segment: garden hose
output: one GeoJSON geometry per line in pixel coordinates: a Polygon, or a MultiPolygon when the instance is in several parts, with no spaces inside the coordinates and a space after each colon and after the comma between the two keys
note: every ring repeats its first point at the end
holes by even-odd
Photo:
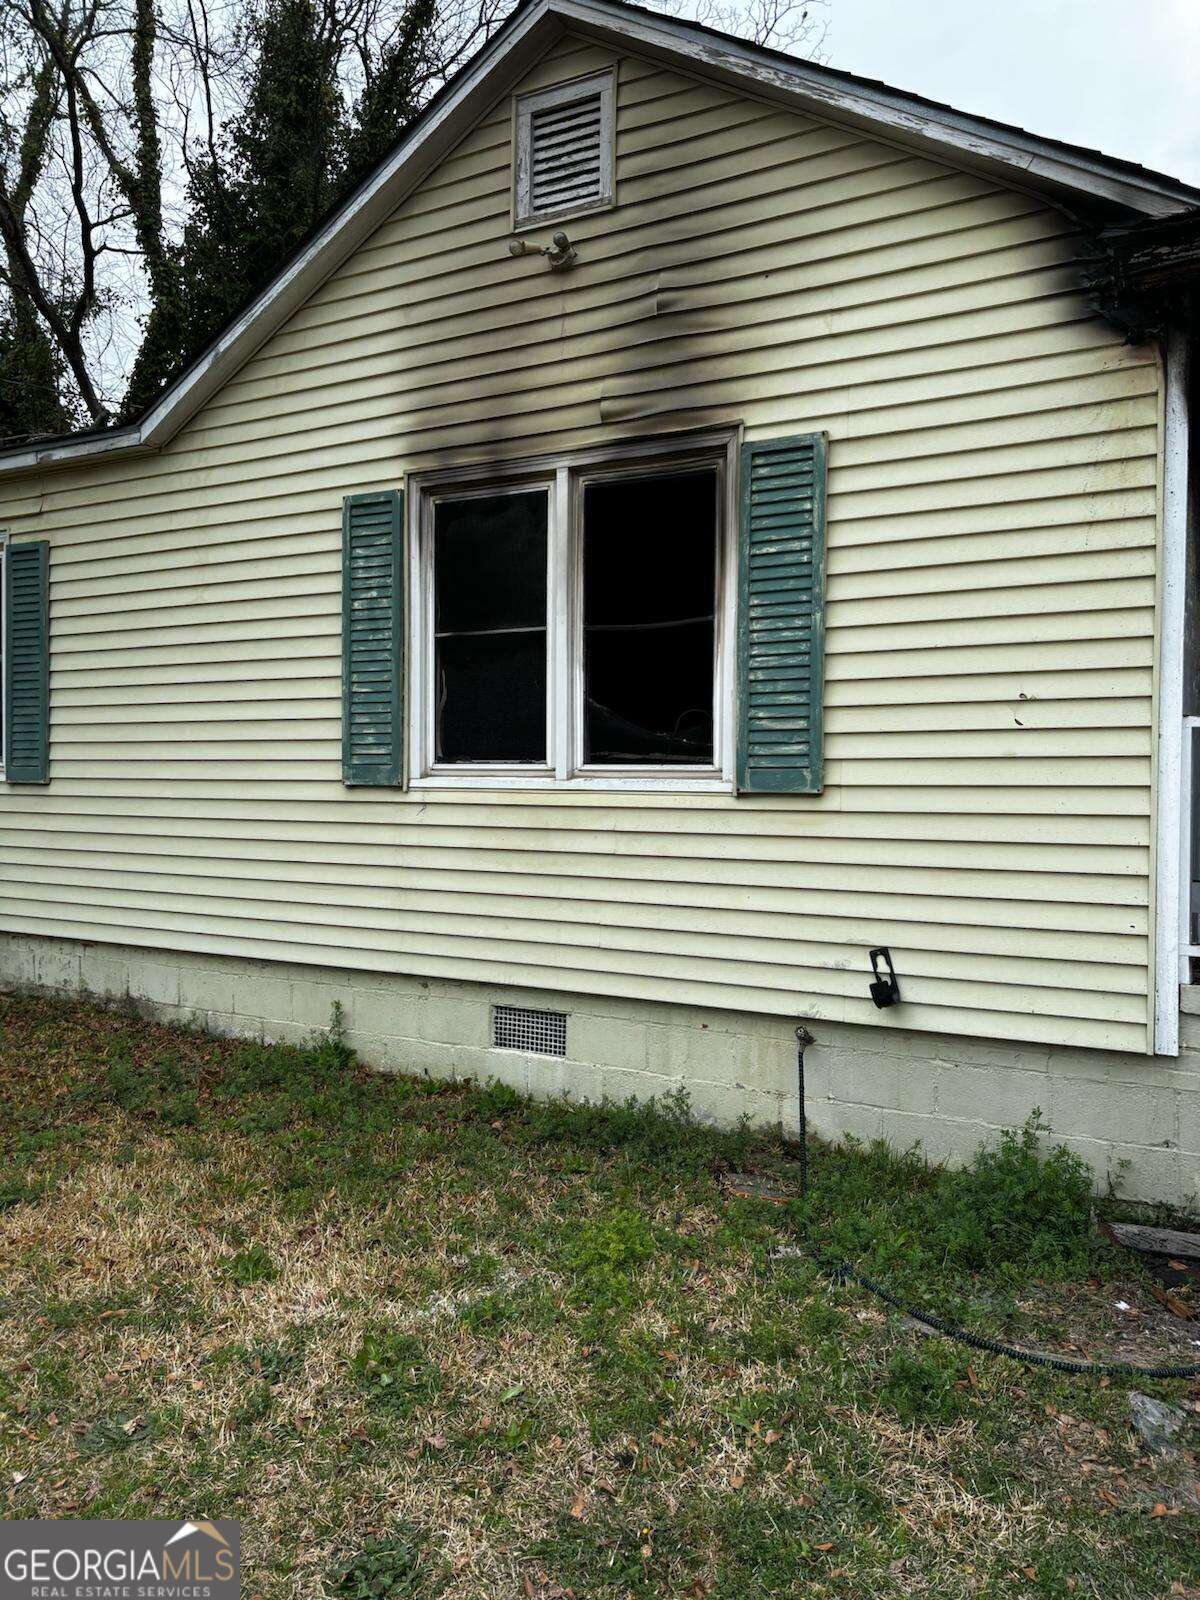
{"type": "Polygon", "coordinates": [[[1200,1364],[1145,1366],[1130,1362],[1082,1360],[1029,1350],[981,1335],[974,1334],[933,1314],[909,1304],[841,1259],[830,1258],[809,1245],[779,1246],[773,1254],[775,1261],[800,1256],[814,1263],[823,1275],[838,1283],[854,1283],[931,1331],[977,1350],[1007,1357],[1025,1364],[1083,1376],[1124,1376],[1144,1379],[1185,1380],[1200,1377],[1200,1364]]]}
{"type": "MultiPolygon", "coordinates": [[[[977,1350],[998,1355],[1029,1365],[1084,1376],[1128,1376],[1146,1379],[1191,1379],[1200,1377],[1200,1364],[1144,1366],[1133,1363],[1080,1360],[1024,1349],[971,1332],[909,1304],[841,1259],[830,1258],[814,1247],[801,1244],[793,1247],[781,1246],[772,1254],[777,1261],[796,1254],[811,1260],[824,1275],[839,1283],[853,1282],[928,1330],[977,1350]]],[[[805,1049],[816,1041],[804,1025],[796,1027],[800,1189],[802,1199],[808,1190],[805,1049]]]]}

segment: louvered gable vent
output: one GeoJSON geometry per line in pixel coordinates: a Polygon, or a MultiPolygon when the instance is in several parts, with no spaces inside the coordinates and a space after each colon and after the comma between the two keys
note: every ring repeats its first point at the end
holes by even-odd
{"type": "Polygon", "coordinates": [[[596,203],[601,198],[601,146],[602,126],[601,99],[598,93],[585,100],[558,107],[549,107],[534,113],[531,123],[531,188],[532,210],[538,214],[564,211],[573,207],[596,203]]]}
{"type": "Polygon", "coordinates": [[[610,203],[612,196],[612,75],[605,75],[530,95],[518,101],[517,222],[563,217],[610,203]]]}

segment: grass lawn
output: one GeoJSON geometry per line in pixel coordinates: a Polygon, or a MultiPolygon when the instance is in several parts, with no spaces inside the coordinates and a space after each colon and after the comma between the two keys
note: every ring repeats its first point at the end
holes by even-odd
{"type": "MultiPolygon", "coordinates": [[[[773,1263],[770,1250],[802,1232],[849,1256],[907,1295],[982,1330],[1101,1353],[1115,1299],[1155,1308],[1136,1266],[1087,1233],[1085,1196],[1069,1159],[1041,1163],[1020,1143],[963,1176],[874,1150],[814,1150],[808,1203],[731,1198],[726,1174],[747,1168],[794,1182],[794,1167],[768,1138],[697,1129],[675,1105],[652,1111],[525,1103],[506,1090],[368,1075],[332,1036],[308,1051],[218,1041],[84,1005],[0,995],[0,1478],[7,1517],[241,1518],[245,1596],[515,1597],[1026,1596],[1162,1597],[1200,1594],[1200,1508],[1194,1455],[1149,1458],[1128,1425],[1128,1382],[1060,1377],[922,1336],[857,1290],[832,1285],[806,1262],[773,1263]]],[[[1144,1359],[1186,1360],[1200,1324],[1149,1318],[1144,1359]]],[[[1139,1382],[1136,1388],[1200,1411],[1200,1387],[1139,1382]]]]}

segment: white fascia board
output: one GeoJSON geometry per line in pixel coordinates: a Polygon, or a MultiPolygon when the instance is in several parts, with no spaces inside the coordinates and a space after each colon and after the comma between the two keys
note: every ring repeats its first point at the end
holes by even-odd
{"type": "Polygon", "coordinates": [[[1011,185],[1118,205],[1148,217],[1172,215],[1193,205],[1186,187],[1148,173],[1143,178],[1082,152],[1077,154],[1017,130],[1005,131],[948,108],[932,107],[892,89],[834,77],[808,65],[659,15],[596,0],[537,0],[515,13],[494,40],[480,51],[443,98],[280,274],[135,424],[80,438],[35,443],[0,453],[0,476],[162,447],[286,320],[345,261],[566,29],[583,32],[618,49],[628,49],[809,113],[830,118],[969,167],[982,168],[1011,185]]]}

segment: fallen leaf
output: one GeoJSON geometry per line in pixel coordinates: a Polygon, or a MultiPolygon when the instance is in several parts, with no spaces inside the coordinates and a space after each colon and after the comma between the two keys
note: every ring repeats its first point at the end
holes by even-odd
{"type": "Polygon", "coordinates": [[[814,1547],[818,1552],[828,1552],[834,1548],[834,1543],[831,1541],[817,1543],[814,1547]]]}
{"type": "Polygon", "coordinates": [[[585,1491],[580,1489],[572,1502],[570,1509],[570,1514],[573,1519],[578,1520],[582,1520],[584,1513],[586,1501],[585,1491]]]}
{"type": "Polygon", "coordinates": [[[745,1482],[744,1474],[738,1473],[732,1473],[729,1478],[729,1486],[736,1490],[741,1488],[745,1482]]]}
{"type": "Polygon", "coordinates": [[[1185,1320],[1192,1320],[1192,1311],[1184,1302],[1155,1283],[1150,1283],[1149,1288],[1153,1298],[1176,1316],[1185,1320]]]}
{"type": "Polygon", "coordinates": [[[1024,1576],[1031,1581],[1036,1581],[1037,1575],[1037,1568],[1030,1566],[1026,1566],[1021,1569],[1024,1576]]]}
{"type": "Polygon", "coordinates": [[[1168,1507],[1161,1501],[1154,1504],[1149,1513],[1151,1518],[1158,1518],[1168,1514],[1168,1507]]]}

